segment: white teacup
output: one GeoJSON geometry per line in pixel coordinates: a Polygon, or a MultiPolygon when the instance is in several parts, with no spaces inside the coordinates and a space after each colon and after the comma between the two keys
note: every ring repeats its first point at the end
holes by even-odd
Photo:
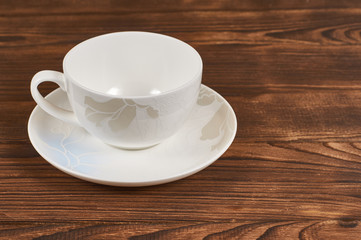
{"type": "Polygon", "coordinates": [[[156,145],[172,135],[179,130],[189,115],[196,102],[200,88],[202,73],[202,59],[196,50],[189,45],[175,38],[155,33],[141,32],[118,32],[95,37],[78,44],[67,53],[63,61],[63,73],[47,70],[38,72],[31,81],[31,92],[34,99],[42,109],[58,119],[80,125],[86,129],[89,133],[106,143],[115,146],[128,149],[139,149],[156,145]],[[73,112],[67,111],[52,104],[42,97],[38,90],[38,85],[46,81],[55,82],[67,93],[73,112]]]}

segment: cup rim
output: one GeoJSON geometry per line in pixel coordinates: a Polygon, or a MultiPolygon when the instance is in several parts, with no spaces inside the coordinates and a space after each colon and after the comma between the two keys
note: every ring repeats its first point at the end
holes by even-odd
{"type": "Polygon", "coordinates": [[[192,46],[185,42],[174,37],[158,33],[141,31],[123,31],[119,32],[114,32],[100,35],[90,38],[79,43],[70,49],[65,56],[63,60],[63,70],[65,77],[69,79],[72,83],[78,86],[78,87],[94,94],[113,98],[132,99],[140,99],[152,97],[157,97],[162,96],[173,93],[185,88],[201,77],[203,68],[203,62],[201,57],[197,50],[195,50],[192,46]],[[181,85],[175,88],[164,91],[156,95],[149,94],[143,95],[126,96],[118,95],[113,95],[109,93],[104,92],[95,90],[81,84],[72,77],[69,73],[66,66],[67,60],[71,52],[81,45],[89,41],[100,38],[104,38],[120,34],[144,34],[157,35],[162,37],[171,39],[177,41],[191,49],[195,54],[199,61],[199,66],[196,72],[192,78],[181,85]]]}

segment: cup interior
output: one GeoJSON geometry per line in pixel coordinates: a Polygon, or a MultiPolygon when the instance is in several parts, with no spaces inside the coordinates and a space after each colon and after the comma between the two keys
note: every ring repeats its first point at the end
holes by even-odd
{"type": "Polygon", "coordinates": [[[108,95],[112,95],[128,97],[156,95],[174,90],[192,81],[200,75],[202,71],[202,61],[197,51],[187,44],[177,39],[160,34],[143,32],[120,32],[100,36],[87,40],[79,44],[69,51],[64,59],[63,66],[65,74],[73,81],[77,84],[89,90],[108,95]]]}

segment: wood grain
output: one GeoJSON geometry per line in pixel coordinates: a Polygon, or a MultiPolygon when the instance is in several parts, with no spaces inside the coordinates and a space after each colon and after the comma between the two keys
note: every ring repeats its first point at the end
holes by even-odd
{"type": "MultiPolygon", "coordinates": [[[[296,1],[274,0],[239,1],[223,0],[212,1],[176,0],[171,2],[163,0],[151,1],[70,1],[14,1],[0,0],[0,218],[0,239],[227,239],[360,239],[361,233],[361,32],[361,2],[355,0],[335,1],[296,1]],[[100,34],[127,30],[152,31],[174,36],[189,43],[199,51],[204,61],[203,83],[221,93],[234,107],[239,125],[234,143],[222,157],[208,168],[186,179],[158,186],[139,188],[123,188],[98,185],[70,177],[51,166],[34,150],[27,136],[27,120],[35,105],[29,93],[30,80],[37,71],[45,69],[62,70],[62,58],[70,48],[81,41],[100,34]]],[[[52,84],[42,84],[41,92],[46,95],[56,87],[52,84]]]]}

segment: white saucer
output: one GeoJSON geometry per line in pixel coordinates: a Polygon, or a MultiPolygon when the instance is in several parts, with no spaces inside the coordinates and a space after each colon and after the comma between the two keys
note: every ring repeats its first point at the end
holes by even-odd
{"type": "MultiPolygon", "coordinates": [[[[235,114],[232,108],[226,100],[212,89],[202,85],[197,104],[190,117],[182,128],[176,134],[159,145],[143,150],[124,150],[108,146],[90,135],[82,128],[61,121],[49,115],[37,106],[29,117],[28,130],[30,140],[37,152],[51,164],[62,171],[78,178],[96,183],[117,186],[143,186],[161,184],[177,180],[193,174],[207,167],[220,157],[228,148],[234,139],[236,133],[237,123],[235,114]]],[[[65,93],[61,89],[56,89],[45,98],[59,106],[69,109],[69,104],[65,93]]]]}

